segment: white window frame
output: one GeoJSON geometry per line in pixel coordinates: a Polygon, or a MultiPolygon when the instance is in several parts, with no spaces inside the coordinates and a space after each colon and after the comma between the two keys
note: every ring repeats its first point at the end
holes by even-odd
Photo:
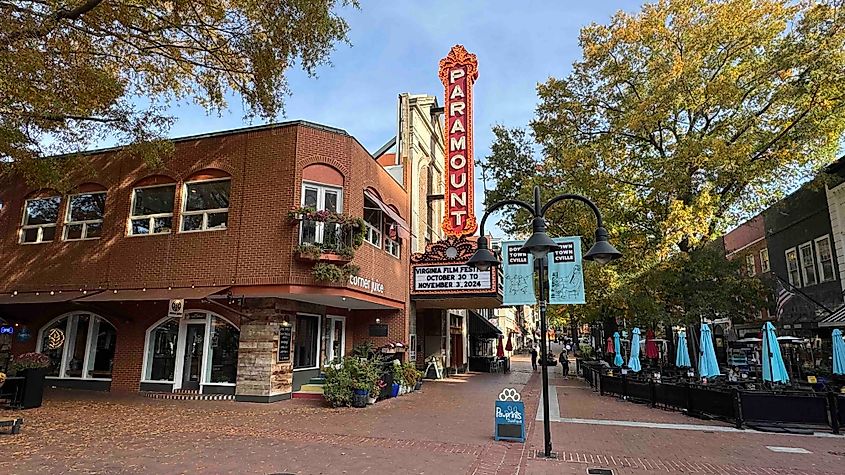
{"type": "MultiPolygon", "coordinates": [[[[384,218],[384,212],[379,208],[380,217],[379,229],[377,229],[370,223],[364,220],[366,231],[364,241],[375,247],[381,249],[383,248],[382,239],[384,232],[383,233],[385,219],[384,218]]],[[[369,198],[365,197],[364,206],[366,206],[366,202],[369,198]]],[[[377,208],[379,204],[375,204],[377,208]]],[[[367,210],[361,210],[365,212],[367,210]]]]}
{"type": "Polygon", "coordinates": [[[47,379],[64,379],[98,381],[112,381],[112,378],[103,378],[87,377],[88,371],[88,366],[93,352],[96,348],[98,332],[94,331],[95,327],[99,326],[101,322],[105,322],[115,330],[115,335],[117,335],[117,328],[104,318],[96,314],[89,312],[80,312],[76,311],[63,314],[51,320],[41,327],[38,333],[38,338],[36,346],[36,352],[41,352],[43,343],[44,330],[50,327],[56,322],[64,318],[68,318],[64,329],[65,335],[65,342],[62,347],[62,353],[58,376],[46,376],[47,379]],[[72,335],[76,330],[78,319],[80,315],[88,315],[89,317],[87,338],[81,376],[66,376],[66,369],[69,345],[68,342],[76,335],[72,335]]]}
{"type": "Polygon", "coordinates": [[[745,258],[745,263],[746,273],[750,276],[756,276],[756,265],[754,255],[753,253],[748,253],[745,258]]]}
{"type": "Polygon", "coordinates": [[[105,208],[103,212],[103,218],[96,220],[71,221],[72,203],[74,197],[85,195],[96,195],[98,194],[107,195],[107,191],[99,191],[95,192],[76,193],[72,195],[68,195],[66,202],[66,216],[63,228],[62,239],[65,241],[79,241],[100,239],[100,236],[91,237],[87,237],[88,224],[101,224],[101,234],[103,230],[102,224],[105,213],[105,208]],[[68,238],[69,226],[82,225],[81,238],[68,238]]]}
{"type": "Polygon", "coordinates": [[[802,287],[801,277],[801,268],[800,259],[798,251],[796,247],[792,247],[784,251],[788,282],[795,287],[799,288],[802,287]],[[791,252],[795,254],[795,262],[798,267],[798,282],[793,281],[792,274],[793,276],[792,270],[789,268],[790,262],[789,256],[791,252]]]}
{"type": "Polygon", "coordinates": [[[835,280],[835,268],[830,236],[827,234],[814,239],[814,245],[816,254],[818,269],[818,279],[819,283],[835,280]],[[825,240],[827,241],[827,246],[828,256],[830,256],[830,261],[832,269],[832,273],[829,276],[824,273],[823,264],[821,260],[820,243],[825,240]]]}
{"type": "MultiPolygon", "coordinates": [[[[297,368],[292,369],[293,372],[305,371],[309,371],[321,368],[320,361],[321,356],[322,332],[323,321],[322,315],[299,312],[295,316],[300,316],[317,317],[317,344],[315,356],[315,366],[311,367],[297,368]]],[[[293,323],[294,327],[294,333],[296,330],[296,322],[295,318],[293,323]]],[[[297,335],[294,334],[294,341],[295,341],[297,335]]],[[[292,362],[291,366],[293,367],[294,363],[292,362]]]]}
{"type": "MultiPolygon", "coordinates": [[[[317,191],[317,200],[316,211],[325,210],[325,203],[326,191],[337,192],[337,209],[333,211],[339,213],[343,211],[343,188],[341,187],[303,180],[301,188],[301,195],[300,206],[305,208],[305,197],[306,189],[310,188],[317,191]]],[[[324,243],[324,237],[325,223],[321,222],[315,222],[315,241],[319,243],[324,243]]],[[[300,231],[299,242],[303,244],[303,239],[302,226],[300,226],[300,231]]]]}
{"type": "Polygon", "coordinates": [[[224,231],[228,229],[228,214],[231,207],[191,211],[186,211],[188,196],[188,186],[199,183],[206,183],[222,181],[230,181],[229,194],[229,198],[231,201],[231,193],[232,189],[231,185],[232,177],[225,177],[203,180],[196,180],[188,182],[184,182],[182,186],[182,199],[178,232],[181,233],[207,232],[218,231],[224,231]],[[208,215],[211,214],[223,213],[227,213],[227,222],[225,227],[219,228],[208,228],[208,215]],[[203,219],[201,228],[190,230],[184,230],[184,222],[186,216],[194,216],[197,215],[202,215],[203,219]]]}
{"type": "Polygon", "coordinates": [[[812,242],[808,241],[798,246],[798,256],[801,275],[805,286],[811,286],[819,283],[817,272],[817,267],[812,242]],[[805,264],[803,252],[804,249],[809,249],[812,262],[807,265],[805,264]],[[812,268],[813,270],[815,281],[809,284],[806,271],[807,268],[812,268]]]}
{"type": "Polygon", "coordinates": [[[141,215],[135,216],[133,215],[136,196],[136,190],[154,188],[173,187],[174,191],[173,202],[174,208],[178,186],[176,183],[171,183],[167,184],[163,184],[146,186],[134,187],[131,193],[129,216],[127,222],[127,236],[143,236],[169,234],[173,233],[173,221],[174,213],[160,213],[148,215],[141,215]],[[171,228],[170,232],[163,232],[155,233],[154,228],[155,218],[171,217],[171,228]],[[132,222],[136,220],[144,219],[148,219],[148,225],[150,232],[146,233],[134,233],[133,230],[132,222]]]}
{"type": "Polygon", "coordinates": [[[401,244],[399,240],[394,240],[386,236],[385,235],[384,244],[384,250],[389,254],[394,257],[398,259],[401,257],[401,244]]]}
{"type": "Polygon", "coordinates": [[[55,233],[54,235],[54,239],[47,241],[43,240],[43,228],[56,228],[61,209],[61,196],[49,196],[47,197],[34,198],[25,200],[24,204],[21,229],[19,235],[18,243],[26,245],[47,243],[55,240],[55,233]],[[49,199],[55,198],[59,199],[56,222],[51,224],[27,225],[26,223],[28,216],[28,206],[29,202],[49,199]],[[30,242],[24,242],[24,231],[30,229],[37,229],[37,237],[36,241],[30,242]]]}
{"type": "Polygon", "coordinates": [[[765,273],[771,271],[771,266],[769,258],[768,250],[769,249],[765,248],[759,251],[761,265],[761,272],[765,273]]]}

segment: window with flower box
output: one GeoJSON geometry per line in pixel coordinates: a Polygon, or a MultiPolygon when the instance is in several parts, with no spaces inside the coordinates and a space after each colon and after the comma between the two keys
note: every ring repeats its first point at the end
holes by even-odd
{"type": "MultiPolygon", "coordinates": [[[[339,213],[342,208],[342,189],[316,183],[304,182],[302,190],[302,208],[309,209],[327,216],[332,213],[339,213]]],[[[341,240],[339,236],[341,230],[340,226],[336,223],[315,219],[303,219],[300,224],[300,244],[313,244],[323,249],[333,249],[338,247],[341,240]]]]}

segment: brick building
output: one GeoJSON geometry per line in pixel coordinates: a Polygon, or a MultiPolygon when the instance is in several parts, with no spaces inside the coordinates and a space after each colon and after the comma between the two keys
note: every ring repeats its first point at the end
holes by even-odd
{"type": "Polygon", "coordinates": [[[409,196],[404,187],[355,140],[343,130],[297,121],[174,139],[174,155],[155,168],[115,148],[85,154],[71,173],[70,191],[36,190],[11,177],[0,183],[0,318],[16,326],[12,352],[41,351],[51,356],[50,383],[57,386],[128,391],[194,390],[203,393],[234,394],[238,400],[267,402],[287,398],[332,358],[349,353],[354,344],[366,340],[378,346],[407,341],[410,321],[408,316],[409,196]],[[171,301],[184,299],[183,317],[171,318],[171,301]],[[290,214],[300,207],[329,211],[321,214],[290,214]],[[355,265],[358,275],[348,275],[355,265]]]}

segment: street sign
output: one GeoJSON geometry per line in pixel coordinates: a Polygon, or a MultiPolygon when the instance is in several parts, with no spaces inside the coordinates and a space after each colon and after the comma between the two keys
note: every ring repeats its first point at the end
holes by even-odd
{"type": "Polygon", "coordinates": [[[523,442],[525,441],[525,409],[519,393],[514,388],[506,388],[499,394],[497,402],[495,400],[495,417],[494,436],[495,440],[505,440],[523,442]]]}

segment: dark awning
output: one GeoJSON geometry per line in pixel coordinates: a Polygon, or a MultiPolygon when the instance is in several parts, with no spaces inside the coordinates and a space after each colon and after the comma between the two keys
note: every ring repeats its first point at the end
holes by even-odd
{"type": "Polygon", "coordinates": [[[482,338],[495,338],[502,336],[502,332],[493,324],[476,312],[469,310],[468,312],[470,316],[469,321],[469,335],[482,338]]]}
{"type": "Polygon", "coordinates": [[[822,320],[818,322],[818,327],[845,327],[845,305],[844,305],[822,320]]]}

